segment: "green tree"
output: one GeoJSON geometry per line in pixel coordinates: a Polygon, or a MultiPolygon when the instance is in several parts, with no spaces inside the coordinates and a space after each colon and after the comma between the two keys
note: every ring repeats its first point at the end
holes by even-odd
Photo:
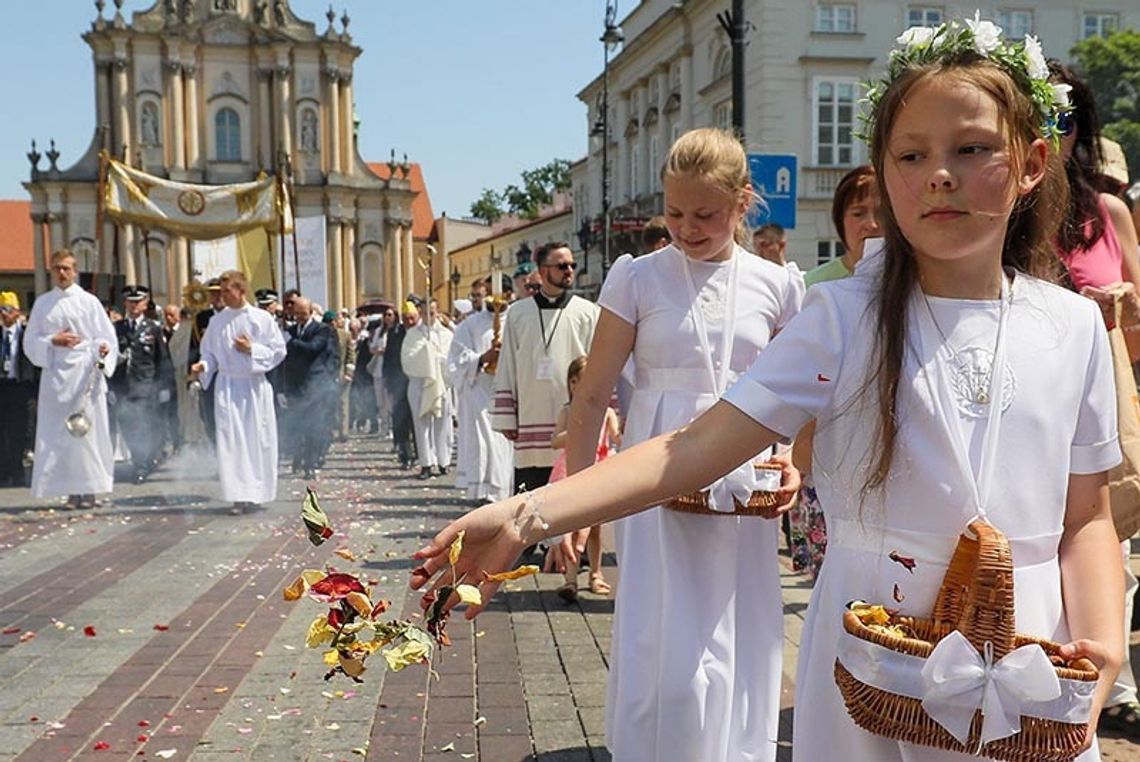
{"type": "Polygon", "coordinates": [[[484,188],[480,197],[471,204],[469,211],[472,217],[483,221],[491,225],[503,216],[503,200],[501,196],[489,188],[484,188]]]}
{"type": "Polygon", "coordinates": [[[1092,37],[1078,42],[1071,52],[1077,71],[1093,92],[1104,135],[1121,144],[1128,163],[1132,180],[1140,179],[1140,30],[1120,29],[1106,37],[1092,37]]]}
{"type": "MultiPolygon", "coordinates": [[[[555,159],[545,165],[534,169],[526,170],[521,173],[521,184],[508,184],[501,194],[496,194],[485,188],[483,197],[475,204],[479,204],[487,199],[488,194],[494,195],[496,200],[510,212],[524,218],[532,219],[537,216],[541,207],[552,202],[555,193],[566,190],[570,187],[570,161],[563,159],[555,159]]],[[[474,204],[471,213],[481,219],[486,219],[476,214],[474,204]]]]}

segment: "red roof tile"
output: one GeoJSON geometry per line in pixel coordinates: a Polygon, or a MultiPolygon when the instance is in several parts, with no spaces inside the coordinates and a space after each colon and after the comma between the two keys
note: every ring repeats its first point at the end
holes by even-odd
{"type": "MultiPolygon", "coordinates": [[[[409,178],[411,190],[418,193],[412,204],[413,222],[413,238],[426,239],[430,236],[434,222],[434,217],[429,196],[426,187],[421,167],[418,163],[410,163],[411,169],[409,178]]],[[[382,179],[387,179],[392,175],[387,163],[377,162],[368,162],[367,165],[372,172],[382,179]]]]}
{"type": "Polygon", "coordinates": [[[30,217],[31,211],[31,202],[18,200],[0,200],[0,271],[18,271],[29,272],[34,269],[33,224],[30,217]]]}

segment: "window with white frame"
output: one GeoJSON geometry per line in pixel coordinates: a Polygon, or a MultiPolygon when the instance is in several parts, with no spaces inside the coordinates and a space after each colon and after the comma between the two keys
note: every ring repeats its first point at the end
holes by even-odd
{"type": "Polygon", "coordinates": [[[997,11],[997,23],[1003,30],[1006,37],[1010,39],[1022,39],[1033,34],[1033,10],[1006,10],[997,11]]]}
{"type": "Polygon", "coordinates": [[[728,130],[732,130],[732,100],[730,99],[719,103],[714,107],[713,116],[713,126],[721,129],[728,130]]]}
{"type": "Polygon", "coordinates": [[[814,31],[826,33],[854,33],[856,29],[856,5],[852,3],[819,3],[816,8],[815,23],[814,31]]]}
{"type": "Polygon", "coordinates": [[[854,131],[857,102],[857,81],[853,78],[839,78],[829,79],[819,78],[814,81],[813,93],[814,151],[815,165],[820,166],[852,166],[856,161],[854,131]]]}
{"type": "Polygon", "coordinates": [[[719,51],[714,61],[714,68],[711,81],[716,82],[722,78],[730,75],[732,71],[732,54],[728,47],[722,47],[719,51]]]}
{"type": "Polygon", "coordinates": [[[639,150],[635,141],[631,146],[629,168],[630,173],[629,177],[630,199],[636,199],[640,195],[639,180],[639,150]]]}
{"type": "Polygon", "coordinates": [[[217,161],[241,161],[241,132],[240,117],[234,109],[226,107],[218,110],[215,115],[215,152],[217,161]]]}
{"type": "Polygon", "coordinates": [[[929,6],[909,6],[907,12],[907,27],[921,26],[932,27],[940,25],[943,21],[944,13],[942,8],[929,6]]]}
{"type": "Polygon", "coordinates": [[[661,164],[660,141],[658,134],[655,133],[650,136],[649,145],[648,169],[649,173],[649,187],[652,192],[656,192],[660,190],[660,174],[661,164]]]}
{"type": "Polygon", "coordinates": [[[1082,38],[1089,38],[1095,36],[1106,37],[1119,28],[1119,18],[1118,13],[1089,12],[1083,15],[1083,23],[1082,38]]]}
{"type": "Polygon", "coordinates": [[[822,265],[840,257],[845,252],[841,242],[837,240],[822,240],[817,242],[817,265],[822,265]]]}

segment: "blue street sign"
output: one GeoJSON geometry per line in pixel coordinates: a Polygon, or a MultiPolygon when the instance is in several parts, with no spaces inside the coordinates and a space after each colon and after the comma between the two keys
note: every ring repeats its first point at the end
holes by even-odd
{"type": "Polygon", "coordinates": [[[755,191],[763,200],[768,208],[759,207],[749,215],[749,223],[754,229],[768,222],[773,222],[787,229],[794,229],[796,225],[797,185],[797,168],[798,160],[795,155],[773,154],[749,154],[748,158],[751,180],[755,191]]]}

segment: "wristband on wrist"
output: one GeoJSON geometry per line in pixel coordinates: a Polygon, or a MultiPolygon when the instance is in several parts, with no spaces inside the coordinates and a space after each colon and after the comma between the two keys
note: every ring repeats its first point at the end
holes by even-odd
{"type": "Polygon", "coordinates": [[[523,502],[519,508],[514,520],[514,524],[517,534],[529,545],[545,538],[550,529],[550,525],[543,517],[540,512],[540,508],[545,501],[547,486],[524,494],[523,502]]]}

